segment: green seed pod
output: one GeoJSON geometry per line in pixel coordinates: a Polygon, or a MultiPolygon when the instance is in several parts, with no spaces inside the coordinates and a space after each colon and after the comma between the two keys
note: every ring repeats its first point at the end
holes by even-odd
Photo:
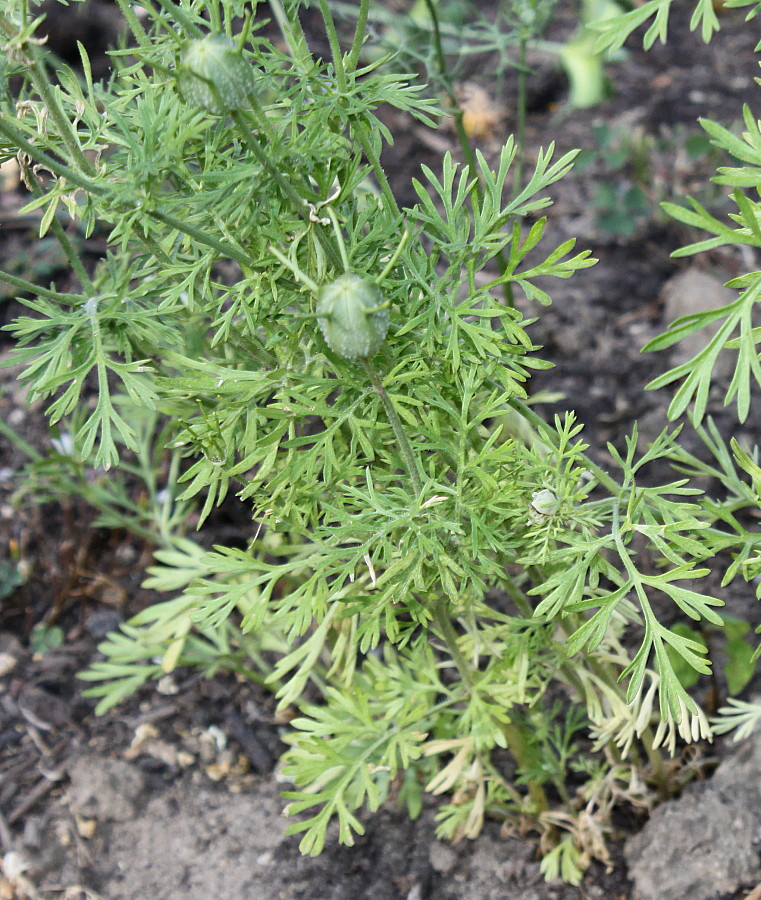
{"type": "Polygon", "coordinates": [[[318,292],[316,310],[320,327],[327,344],[340,357],[346,359],[366,358],[375,355],[386,337],[389,325],[389,314],[387,309],[377,309],[383,302],[381,290],[374,282],[347,272],[331,283],[323,286],[318,292]]]}
{"type": "Polygon", "coordinates": [[[211,34],[204,38],[185,42],[177,70],[178,87],[185,100],[217,115],[224,115],[249,106],[247,95],[254,87],[254,76],[252,68],[236,49],[231,40],[222,34],[211,34]]]}

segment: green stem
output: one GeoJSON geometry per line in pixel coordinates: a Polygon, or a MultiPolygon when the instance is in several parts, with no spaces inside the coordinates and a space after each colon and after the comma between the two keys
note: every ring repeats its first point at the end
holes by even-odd
{"type": "Polygon", "coordinates": [[[483,188],[480,180],[477,176],[478,171],[474,150],[463,124],[464,112],[459,103],[454,92],[453,84],[447,72],[446,60],[444,54],[437,11],[433,0],[425,0],[432,24],[433,42],[437,73],[445,92],[453,115],[455,127],[459,143],[465,160],[476,180],[474,186],[480,205],[483,200],[483,188]]]}
{"type": "Polygon", "coordinates": [[[118,6],[139,47],[146,47],[149,42],[149,37],[135,13],[132,0],[117,0],[118,6]]]}
{"type": "Polygon", "coordinates": [[[251,260],[244,252],[209,235],[199,229],[195,226],[157,210],[146,210],[146,215],[159,221],[194,239],[200,243],[218,251],[222,256],[236,260],[243,268],[251,266],[251,260]]]}
{"type": "MultiPolygon", "coordinates": [[[[474,671],[460,650],[458,638],[447,609],[447,603],[443,598],[439,598],[429,607],[437,630],[446,644],[449,653],[468,692],[475,690],[476,680],[474,671]]],[[[528,741],[524,729],[514,722],[500,723],[500,728],[504,734],[508,748],[520,769],[526,771],[530,766],[531,761],[528,741]]],[[[546,810],[549,805],[545,792],[540,783],[529,779],[527,786],[529,796],[534,806],[536,815],[546,810]]]]}
{"type": "MultiPolygon", "coordinates": [[[[79,257],[57,217],[53,216],[50,225],[51,229],[59,243],[72,269],[78,278],[83,288],[91,294],[95,294],[95,288],[79,257]]],[[[27,172],[27,179],[35,196],[39,197],[43,196],[43,192],[33,172],[27,172]]]]}
{"type": "Polygon", "coordinates": [[[327,0],[319,0],[319,6],[330,45],[338,90],[342,94],[346,93],[347,85],[343,57],[333,18],[328,5],[327,0]]]}
{"type": "Polygon", "coordinates": [[[231,115],[248,148],[273,179],[283,194],[290,202],[297,214],[303,215],[305,201],[292,186],[282,175],[276,166],[272,162],[269,156],[263,149],[256,137],[251,131],[245,113],[235,110],[231,115]]]}
{"type": "MultiPolygon", "coordinates": [[[[459,144],[465,161],[474,179],[473,189],[479,208],[483,205],[484,193],[475,152],[464,124],[464,112],[456,97],[451,79],[448,74],[441,36],[437,10],[433,0],[425,0],[432,24],[433,42],[438,76],[446,94],[459,144]]],[[[510,308],[514,308],[514,299],[511,282],[504,282],[503,289],[506,305],[510,308]]],[[[500,275],[504,275],[508,268],[508,261],[501,249],[495,257],[500,275]]]]}
{"type": "Polygon", "coordinates": [[[505,584],[508,594],[515,604],[522,615],[527,618],[532,618],[534,613],[533,607],[530,604],[526,596],[510,576],[506,576],[505,584]]]}
{"type": "Polygon", "coordinates": [[[361,0],[354,37],[351,49],[347,60],[346,67],[348,71],[353,73],[357,69],[359,57],[365,36],[370,4],[370,0],[361,0]]]}
{"type": "Polygon", "coordinates": [[[436,627],[447,646],[448,651],[454,662],[463,683],[468,692],[473,692],[476,682],[472,668],[464,656],[459,646],[458,637],[448,612],[446,600],[439,597],[429,608],[436,627]]]}
{"type": "Polygon", "coordinates": [[[167,266],[173,266],[175,262],[161,247],[154,238],[144,235],[137,235],[138,240],[142,243],[147,250],[151,254],[160,262],[167,266]]]}
{"type": "Polygon", "coordinates": [[[0,281],[8,284],[21,290],[47,299],[74,305],[81,303],[83,298],[79,295],[63,293],[44,288],[38,285],[4,271],[0,269],[0,281]]]}
{"type": "Polygon", "coordinates": [[[295,277],[305,285],[313,294],[317,294],[319,290],[319,286],[294,263],[278,250],[274,245],[270,244],[267,249],[287,268],[293,273],[295,277]]]}
{"type": "MultiPolygon", "coordinates": [[[[516,398],[508,399],[508,404],[542,434],[553,447],[557,448],[557,435],[554,429],[524,403],[516,398]]],[[[579,457],[583,462],[586,468],[594,475],[598,482],[604,486],[615,496],[619,495],[620,487],[616,481],[586,455],[580,452],[579,457]]]]}
{"type": "Polygon", "coordinates": [[[334,210],[330,206],[327,209],[328,216],[332,223],[344,270],[347,274],[350,270],[350,267],[346,247],[338,220],[334,210]]]}
{"type": "Polygon", "coordinates": [[[247,98],[249,102],[258,127],[263,133],[267,140],[272,146],[274,150],[279,150],[280,143],[279,139],[270,122],[253,91],[248,93],[247,98]]]}
{"type": "Polygon", "coordinates": [[[663,798],[668,795],[668,776],[662,755],[658,749],[654,747],[654,738],[651,730],[648,726],[640,737],[640,739],[653,769],[654,780],[663,798]]]}
{"type": "Polygon", "coordinates": [[[274,17],[290,55],[301,69],[300,74],[304,74],[311,68],[313,61],[298,15],[294,15],[292,22],[286,13],[280,0],[269,0],[268,6],[274,17]]]}
{"type": "Polygon", "coordinates": [[[380,160],[374,148],[364,123],[355,118],[352,122],[352,126],[355,136],[359,141],[377,179],[384,199],[390,212],[402,216],[385,172],[381,165],[380,160]]]}
{"type": "Polygon", "coordinates": [[[405,229],[402,235],[402,237],[393,254],[376,280],[376,284],[380,286],[389,274],[395,265],[401,253],[409,239],[409,230],[405,229]]]}
{"type": "Polygon", "coordinates": [[[518,89],[517,100],[517,135],[518,151],[513,184],[514,195],[518,194],[522,182],[525,157],[525,139],[526,121],[527,87],[528,75],[526,62],[527,54],[527,40],[525,36],[521,35],[519,47],[518,89]]]}
{"type": "Polygon", "coordinates": [[[374,389],[380,398],[396,438],[410,479],[417,498],[421,497],[423,483],[418,463],[403,427],[402,423],[391,398],[386,391],[371,359],[364,359],[363,364],[374,389]]]}
{"type": "MultiPolygon", "coordinates": [[[[249,127],[244,113],[235,110],[232,116],[248,147],[261,165],[270,175],[293,207],[294,212],[310,224],[306,202],[283,176],[271,160],[249,127]]],[[[329,237],[321,228],[317,227],[315,232],[333,267],[342,272],[342,262],[339,254],[329,237]]]]}

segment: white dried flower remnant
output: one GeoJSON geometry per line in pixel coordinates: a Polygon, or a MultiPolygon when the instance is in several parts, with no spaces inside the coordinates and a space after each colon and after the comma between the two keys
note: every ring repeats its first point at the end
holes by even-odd
{"type": "Polygon", "coordinates": [[[543,490],[533,492],[529,513],[529,520],[534,524],[540,524],[552,516],[556,514],[560,507],[560,502],[552,491],[548,489],[541,489],[543,490]]]}

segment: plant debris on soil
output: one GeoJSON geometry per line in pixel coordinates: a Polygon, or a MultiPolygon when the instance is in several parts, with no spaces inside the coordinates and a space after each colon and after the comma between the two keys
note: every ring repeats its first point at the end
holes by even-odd
{"type": "MultiPolygon", "coordinates": [[[[284,836],[282,785],[277,766],[286,722],[262,687],[226,673],[208,680],[192,672],[175,673],[98,718],[75,675],[97,657],[97,643],[110,631],[156,598],[140,586],[152,547],[124,531],[93,526],[94,513],[81,501],[37,504],[28,496],[13,504],[29,454],[51,450],[51,438],[40,403],[28,409],[16,368],[0,369],[0,414],[21,440],[0,436],[0,841],[3,857],[0,900],[27,897],[180,900],[225,896],[226,900],[434,900],[649,900],[645,884],[628,880],[642,858],[623,851],[623,841],[646,824],[641,812],[622,810],[608,868],[594,862],[579,887],[543,881],[532,834],[506,834],[492,822],[478,839],[451,846],[436,840],[433,800],[414,822],[392,804],[366,819],[366,834],[351,848],[337,846],[335,836],[318,859],[301,857],[297,838],[284,836]]],[[[667,44],[643,52],[640,35],[628,45],[625,57],[608,67],[612,98],[589,110],[568,109],[565,81],[552,58],[533,57],[527,141],[532,155],[555,139],[560,153],[576,147],[584,151],[574,173],[553,187],[549,221],[550,241],[577,237],[577,250],[589,248],[600,263],[572,278],[544,285],[553,298],[530,332],[556,368],[536,375],[531,388],[534,398],[551,391],[553,398],[536,406],[546,417],[573,408],[599,463],[612,464],[605,442],[620,446],[637,419],[642,447],[665,427],[670,390],[647,392],[645,384],[675,360],[667,354],[642,354],[639,349],[691,303],[717,304],[729,277],[760,266],[750,249],[727,248],[679,261],[669,255],[694,237],[662,213],[658,204],[691,193],[720,212],[726,199],[708,182],[719,161],[706,145],[697,117],[714,118],[729,127],[741,120],[743,103],[759,109],[755,32],[738,9],[721,13],[722,30],[707,47],[689,28],[689,9],[676,10],[667,44]]],[[[37,219],[19,214],[25,193],[9,173],[0,192],[0,255],[2,266],[31,280],[66,277],[53,245],[36,239],[37,219]]],[[[410,182],[424,163],[435,170],[446,149],[458,155],[453,130],[432,131],[387,113],[396,141],[383,157],[395,192],[409,206],[415,201],[410,182]]],[[[508,71],[500,93],[475,65],[460,87],[480,149],[492,159],[515,126],[515,75],[508,71]]],[[[108,70],[105,47],[121,29],[116,8],[105,1],[67,7],[51,4],[50,45],[68,59],[77,38],[89,41],[97,78],[108,70]]],[[[761,897],[758,841],[738,881],[735,872],[688,897],[761,897]]],[[[229,501],[216,513],[200,539],[218,544],[250,526],[245,512],[229,501]]],[[[722,433],[758,443],[758,422],[738,426],[717,388],[709,409],[722,433]]],[[[723,593],[728,611],[757,624],[759,616],[752,588],[734,585],[723,593]]],[[[725,778],[751,828],[756,794],[725,778]]],[[[13,320],[22,307],[0,294],[0,325],[13,320]]],[[[669,817],[697,847],[702,824],[669,817]]],[[[730,742],[695,751],[717,763],[731,751],[730,742]]],[[[561,39],[573,30],[575,15],[567,11],[553,25],[561,39]]],[[[0,359],[10,352],[9,338],[0,332],[0,359]]],[[[679,865],[690,866],[690,849],[683,846],[679,865]]]]}

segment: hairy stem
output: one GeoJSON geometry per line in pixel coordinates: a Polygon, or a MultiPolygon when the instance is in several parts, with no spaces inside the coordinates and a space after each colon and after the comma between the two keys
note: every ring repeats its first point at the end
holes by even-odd
{"type": "Polygon", "coordinates": [[[268,6],[277,24],[290,55],[300,68],[303,75],[311,66],[313,61],[303,29],[296,13],[290,18],[280,0],[269,0],[268,6]]]}
{"type": "MultiPolygon", "coordinates": [[[[49,81],[45,69],[44,58],[39,48],[33,41],[29,41],[21,52],[27,64],[26,73],[44,105],[46,112],[55,125],[57,131],[77,169],[87,176],[92,176],[97,173],[93,164],[85,155],[79,142],[78,136],[49,81]]],[[[0,31],[12,39],[18,36],[15,26],[4,16],[0,15],[0,31]]]]}
{"type": "Polygon", "coordinates": [[[74,294],[63,293],[48,289],[11,274],[3,270],[0,270],[0,281],[15,287],[21,291],[26,292],[51,300],[58,302],[62,302],[68,305],[76,305],[82,302],[83,298],[80,295],[74,294]]]}
{"type": "MultiPolygon", "coordinates": [[[[236,110],[232,116],[248,148],[276,183],[285,197],[290,203],[294,212],[310,224],[309,219],[307,202],[283,176],[262,147],[255,135],[251,131],[245,113],[236,110]]],[[[343,271],[341,258],[336,248],[328,235],[318,226],[315,232],[333,267],[339,271],[343,271]]],[[[277,141],[274,133],[271,142],[277,141]]]]}
{"type": "MultiPolygon", "coordinates": [[[[524,403],[516,398],[510,398],[507,403],[533,426],[553,447],[557,447],[557,435],[553,428],[524,403]]],[[[595,477],[599,483],[607,488],[614,496],[618,496],[621,486],[599,466],[586,455],[580,452],[579,457],[583,461],[585,466],[595,477]]]]}
{"type": "Polygon", "coordinates": [[[354,72],[357,67],[362,45],[364,41],[370,5],[370,0],[361,0],[354,37],[351,49],[346,63],[347,71],[354,72]]]}
{"type": "MultiPolygon", "coordinates": [[[[458,140],[464,159],[474,179],[473,189],[479,208],[483,203],[484,195],[475,152],[464,124],[464,112],[455,94],[453,84],[448,72],[441,37],[437,11],[433,0],[425,0],[432,24],[432,35],[437,71],[451,111],[458,140]]],[[[508,271],[508,261],[501,249],[495,257],[500,277],[508,271]]],[[[514,300],[511,282],[504,282],[503,289],[506,305],[510,308],[514,308],[514,300]]]]}
{"type": "Polygon", "coordinates": [[[385,172],[381,165],[380,160],[374,148],[369,134],[365,124],[358,119],[353,119],[352,124],[352,129],[364,152],[372,168],[389,211],[401,215],[397,202],[389,183],[385,172]]]}
{"type": "Polygon", "coordinates": [[[139,47],[143,47],[147,46],[149,41],[148,35],[134,11],[134,6],[131,0],[117,0],[118,6],[139,47]]]}
{"type": "Polygon", "coordinates": [[[330,46],[334,67],[336,82],[339,92],[345,93],[347,86],[343,57],[333,18],[328,5],[327,0],[319,0],[319,4],[320,10],[330,46]]]}
{"type": "Polygon", "coordinates": [[[386,391],[374,365],[370,359],[365,359],[363,364],[374,389],[379,396],[386,412],[389,421],[399,445],[399,448],[415,493],[417,497],[421,497],[423,483],[418,463],[403,427],[402,423],[391,398],[386,391]]]}
{"type": "Polygon", "coordinates": [[[523,172],[525,157],[525,144],[527,89],[528,74],[526,61],[527,53],[527,38],[521,34],[519,45],[518,89],[517,98],[517,138],[518,152],[514,174],[513,189],[515,196],[519,192],[523,177],[523,172]]]}
{"type": "MultiPolygon", "coordinates": [[[[79,257],[57,217],[53,216],[50,223],[50,227],[65,255],[73,271],[79,280],[83,288],[91,294],[95,294],[95,288],[79,257]]],[[[39,197],[43,196],[43,192],[36,177],[33,172],[27,172],[27,180],[30,185],[35,196],[39,197]]]]}

